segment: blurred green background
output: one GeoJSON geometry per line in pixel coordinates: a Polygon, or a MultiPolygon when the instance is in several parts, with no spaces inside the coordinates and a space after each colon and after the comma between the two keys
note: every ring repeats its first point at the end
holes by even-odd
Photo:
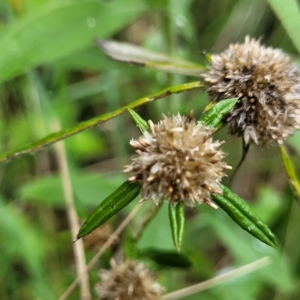
{"type": "MultiPolygon", "coordinates": [[[[222,51],[232,42],[243,41],[246,35],[262,39],[263,44],[281,48],[290,54],[299,62],[299,55],[284,27],[267,2],[260,0],[210,0],[100,0],[96,1],[48,0],[1,0],[0,5],[0,86],[1,115],[0,122],[1,154],[42,138],[52,132],[54,120],[59,121],[62,128],[68,128],[82,121],[113,110],[141,97],[175,84],[194,81],[190,78],[127,65],[109,60],[93,43],[95,37],[129,42],[156,51],[204,64],[204,51],[213,53],[222,51]]],[[[277,148],[260,148],[252,147],[231,188],[247,201],[278,237],[279,249],[273,249],[261,243],[238,227],[222,211],[203,206],[187,211],[187,223],[181,252],[191,261],[191,266],[183,268],[166,266],[166,261],[155,259],[152,252],[174,251],[166,208],[162,209],[152,222],[137,245],[142,259],[158,272],[158,281],[170,292],[205,280],[269,255],[274,263],[260,270],[184,299],[220,299],[229,300],[272,299],[276,300],[299,299],[300,290],[299,281],[299,225],[300,211],[289,188],[277,148]]],[[[56,299],[76,277],[70,231],[67,219],[64,198],[54,150],[52,146],[30,155],[25,155],[0,165],[0,300],[56,299]]],[[[132,153],[128,141],[139,133],[129,115],[124,114],[99,126],[64,140],[78,214],[82,222],[93,209],[126,178],[120,171],[132,153]]],[[[151,103],[136,110],[146,119],[159,120],[163,114],[180,112],[186,114],[193,108],[198,119],[208,102],[204,92],[197,90],[151,103]]],[[[240,158],[242,145],[240,138],[226,136],[226,130],[221,130],[216,137],[226,140],[227,162],[234,167],[240,158]]],[[[126,233],[104,256],[90,273],[91,290],[98,281],[97,273],[100,267],[107,267],[109,258],[126,244],[126,233]]],[[[86,241],[86,256],[89,261],[103,241],[95,236],[86,241]]],[[[289,141],[296,166],[299,166],[300,138],[299,132],[289,141]]],[[[109,222],[112,231],[133,207],[129,206],[109,222]]],[[[68,299],[79,299],[77,288],[68,299]]],[[[285,1],[287,6],[294,1],[285,1]]]]}

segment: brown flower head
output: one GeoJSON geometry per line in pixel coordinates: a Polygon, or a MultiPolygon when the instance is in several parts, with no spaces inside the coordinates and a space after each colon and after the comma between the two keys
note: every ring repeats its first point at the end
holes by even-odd
{"type": "Polygon", "coordinates": [[[234,97],[238,97],[238,102],[232,111],[224,117],[224,121],[227,125],[231,134],[236,134],[243,137],[246,144],[252,141],[258,144],[279,144],[296,130],[300,128],[300,73],[295,64],[291,61],[290,57],[278,49],[262,46],[259,41],[246,37],[244,44],[231,44],[227,50],[217,55],[212,55],[208,72],[202,75],[207,88],[210,100],[215,102],[234,97]]]}
{"type": "Polygon", "coordinates": [[[164,289],[159,284],[155,282],[155,276],[143,263],[131,260],[117,264],[114,260],[111,260],[111,270],[100,270],[100,276],[101,280],[99,284],[97,284],[95,288],[97,293],[102,300],[159,300],[164,289]]]}
{"type": "Polygon", "coordinates": [[[136,155],[132,157],[130,166],[125,166],[125,172],[129,172],[130,176],[129,180],[141,182],[142,188],[142,195],[143,199],[147,199],[152,198],[156,204],[166,199],[173,204],[181,202],[188,206],[193,206],[204,202],[216,208],[216,206],[210,199],[210,193],[221,193],[219,185],[221,179],[224,175],[224,169],[230,169],[229,165],[222,161],[225,155],[220,149],[222,142],[212,140],[213,129],[206,127],[201,123],[197,123],[190,117],[185,117],[178,115],[168,118],[166,117],[156,125],[149,121],[150,128],[150,132],[145,131],[139,139],[130,141],[131,146],[136,149],[136,155]]]}

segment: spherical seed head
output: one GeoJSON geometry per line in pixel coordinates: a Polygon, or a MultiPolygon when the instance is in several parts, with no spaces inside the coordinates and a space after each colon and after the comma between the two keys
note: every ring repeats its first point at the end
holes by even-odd
{"type": "Polygon", "coordinates": [[[168,118],[166,117],[156,125],[149,121],[151,132],[144,132],[142,136],[136,140],[132,140],[130,144],[136,149],[136,155],[132,157],[132,161],[130,165],[125,167],[124,171],[130,173],[129,180],[136,180],[140,182],[142,186],[141,194],[144,199],[153,199],[156,204],[167,199],[170,203],[174,204],[181,202],[188,206],[194,206],[200,203],[206,203],[216,208],[210,199],[210,193],[221,193],[219,185],[222,177],[225,175],[223,170],[231,168],[222,160],[226,154],[220,149],[222,142],[212,140],[213,129],[206,127],[201,123],[197,123],[189,117],[184,117],[179,115],[168,118]]]}
{"type": "Polygon", "coordinates": [[[159,284],[155,282],[155,275],[142,263],[137,261],[130,260],[118,264],[114,261],[111,261],[111,270],[101,270],[99,275],[101,279],[100,283],[96,285],[95,289],[101,300],[142,300],[140,299],[149,300],[159,300],[164,289],[159,284]]]}
{"type": "Polygon", "coordinates": [[[202,74],[210,100],[216,102],[229,98],[238,97],[238,101],[233,110],[224,117],[224,121],[227,125],[231,134],[236,134],[243,137],[246,144],[252,141],[258,144],[281,144],[284,139],[300,128],[300,73],[295,64],[291,61],[290,57],[278,49],[262,46],[259,41],[246,37],[244,44],[231,44],[227,50],[217,55],[212,55],[208,73],[202,74]]]}

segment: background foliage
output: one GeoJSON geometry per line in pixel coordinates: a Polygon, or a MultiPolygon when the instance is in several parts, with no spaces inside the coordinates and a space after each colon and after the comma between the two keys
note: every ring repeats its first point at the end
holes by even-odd
{"type": "MultiPolygon", "coordinates": [[[[220,52],[232,42],[243,41],[245,34],[262,39],[263,43],[284,49],[299,62],[299,36],[296,32],[300,21],[299,6],[296,1],[283,1],[239,0],[232,1],[172,0],[114,0],[110,1],[40,0],[1,0],[0,5],[0,101],[1,154],[39,139],[52,132],[54,122],[59,122],[64,129],[95,116],[115,109],[141,97],[175,84],[191,81],[190,78],[126,65],[109,60],[93,43],[93,38],[114,39],[130,42],[158,52],[162,52],[203,64],[205,60],[203,52],[220,52]]],[[[221,211],[202,206],[187,212],[187,223],[181,251],[193,264],[174,267],[166,266],[168,255],[158,262],[157,255],[174,250],[169,227],[166,206],[162,209],[148,227],[137,245],[142,259],[158,270],[159,280],[168,292],[199,282],[267,255],[273,258],[273,264],[258,271],[228,282],[201,293],[201,299],[299,299],[299,223],[300,211],[289,188],[277,148],[252,148],[231,188],[248,202],[279,238],[279,249],[273,249],[259,242],[238,227],[221,211]]],[[[0,165],[0,279],[0,299],[56,299],[76,277],[70,231],[67,220],[64,197],[53,148],[49,147],[31,155],[25,155],[0,165]]],[[[96,205],[124,181],[125,177],[120,171],[131,155],[128,141],[139,133],[129,115],[124,114],[101,125],[65,140],[69,167],[79,217],[84,220],[96,205]]],[[[193,108],[198,119],[207,102],[206,94],[198,90],[160,100],[142,107],[137,111],[146,119],[158,121],[163,113],[187,113],[193,108]]],[[[235,167],[241,154],[241,139],[226,136],[226,129],[216,135],[226,140],[225,149],[228,153],[227,162],[235,167]]],[[[98,267],[107,267],[109,258],[125,246],[130,230],[129,226],[127,235],[123,235],[90,273],[91,287],[98,281],[98,267]]],[[[93,235],[86,243],[86,257],[91,258],[102,241],[93,235]]],[[[294,162],[299,167],[300,135],[296,134],[290,141],[294,162]]],[[[132,208],[133,204],[109,222],[112,231],[132,208]]],[[[78,299],[77,289],[69,299],[78,299]]],[[[199,299],[199,294],[184,299],[199,299]]],[[[144,214],[139,212],[136,222],[144,214]]]]}

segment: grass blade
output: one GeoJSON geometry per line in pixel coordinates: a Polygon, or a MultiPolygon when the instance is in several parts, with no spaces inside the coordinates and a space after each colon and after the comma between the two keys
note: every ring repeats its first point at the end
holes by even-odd
{"type": "Polygon", "coordinates": [[[267,0],[270,5],[280,20],[285,29],[296,47],[299,53],[300,53],[300,37],[299,33],[300,23],[300,12],[299,1],[293,0],[284,0],[286,1],[278,0],[267,0]]]}
{"type": "Polygon", "coordinates": [[[190,76],[199,77],[200,73],[203,72],[204,67],[198,64],[187,61],[169,56],[165,54],[161,54],[150,51],[131,44],[114,41],[106,41],[96,40],[96,44],[112,59],[118,61],[140,66],[164,71],[176,74],[181,74],[190,76]]]}
{"type": "Polygon", "coordinates": [[[86,47],[91,44],[94,37],[97,36],[103,38],[107,37],[122,28],[145,11],[146,7],[142,3],[138,3],[133,0],[127,0],[128,4],[125,8],[121,5],[123,1],[111,1],[105,4],[95,1],[63,1],[59,6],[49,5],[45,5],[38,10],[20,20],[16,18],[5,30],[1,31],[0,38],[0,46],[1,50],[0,63],[0,82],[10,79],[42,63],[49,63],[86,47]]]}

